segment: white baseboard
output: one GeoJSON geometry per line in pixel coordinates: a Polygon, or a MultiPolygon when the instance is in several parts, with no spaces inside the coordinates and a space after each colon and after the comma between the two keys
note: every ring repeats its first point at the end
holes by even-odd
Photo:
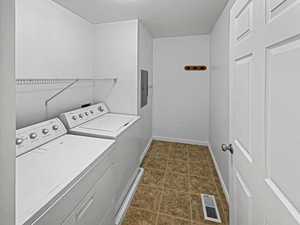
{"type": "Polygon", "coordinates": [[[215,167],[217,171],[218,176],[221,182],[222,188],[226,198],[228,205],[230,202],[230,198],[228,190],[226,186],[223,178],[218,165],[214,155],[212,151],[211,145],[209,143],[208,147],[214,163],[215,167]]]}
{"type": "Polygon", "coordinates": [[[140,183],[142,179],[144,173],[144,169],[143,168],[139,168],[138,172],[132,185],[124,201],[115,218],[115,225],[120,225],[122,222],[131,203],[140,183]]]}
{"type": "Polygon", "coordinates": [[[153,138],[151,137],[148,142],[145,149],[144,150],[142,154],[140,159],[140,163],[142,163],[143,160],[150,148],[151,144],[153,140],[153,138]]]}
{"type": "Polygon", "coordinates": [[[153,136],[153,140],[166,141],[170,142],[174,142],[188,144],[199,145],[204,146],[208,146],[208,142],[206,141],[201,141],[190,139],[184,139],[168,137],[157,136],[153,136]]]}

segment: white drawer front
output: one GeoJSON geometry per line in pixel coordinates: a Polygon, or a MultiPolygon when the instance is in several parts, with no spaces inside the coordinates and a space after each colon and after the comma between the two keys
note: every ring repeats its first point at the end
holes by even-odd
{"type": "Polygon", "coordinates": [[[112,219],[106,215],[111,215],[112,209],[115,202],[115,191],[114,184],[115,184],[113,167],[110,167],[105,174],[85,197],[78,206],[62,225],[99,225],[103,221],[112,219]]]}
{"type": "MultiPolygon", "coordinates": [[[[38,225],[47,225],[62,224],[65,219],[69,216],[85,197],[98,181],[102,180],[102,177],[106,176],[106,171],[113,166],[113,161],[112,157],[113,149],[111,149],[106,152],[104,156],[95,163],[86,173],[67,190],[51,207],[46,210],[47,211],[31,224],[38,225]]],[[[112,176],[113,178],[116,176],[112,176]]]]}

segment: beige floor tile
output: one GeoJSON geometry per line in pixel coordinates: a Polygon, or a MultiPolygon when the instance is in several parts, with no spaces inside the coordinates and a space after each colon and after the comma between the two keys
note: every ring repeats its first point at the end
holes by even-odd
{"type": "Polygon", "coordinates": [[[131,205],[132,206],[136,208],[139,208],[147,210],[154,212],[158,211],[161,198],[162,190],[162,189],[152,187],[141,185],[140,185],[135,195],[131,205]]]}
{"type": "Polygon", "coordinates": [[[170,172],[180,173],[184,174],[188,174],[188,163],[186,161],[170,160],[168,161],[167,170],[170,172]]]}
{"type": "Polygon", "coordinates": [[[169,148],[163,148],[157,147],[153,147],[153,150],[151,152],[153,157],[165,159],[168,159],[169,153],[169,148]]]}
{"type": "Polygon", "coordinates": [[[144,169],[146,162],[148,162],[151,157],[149,153],[149,151],[145,156],[141,164],[141,168],[142,166],[144,169]]]}
{"type": "Polygon", "coordinates": [[[207,151],[208,153],[209,150],[207,146],[195,145],[189,145],[188,149],[191,151],[207,151]]]}
{"type": "Polygon", "coordinates": [[[188,167],[189,165],[189,171],[190,175],[196,176],[207,177],[212,177],[213,175],[213,169],[212,171],[211,167],[207,161],[203,160],[201,161],[193,162],[189,162],[188,167]]]}
{"type": "Polygon", "coordinates": [[[215,180],[218,180],[219,179],[218,176],[217,170],[215,168],[213,164],[210,164],[211,169],[212,171],[212,175],[215,180]]]}
{"type": "Polygon", "coordinates": [[[190,161],[195,161],[208,160],[209,158],[209,157],[206,150],[196,151],[191,150],[189,151],[188,152],[188,157],[190,161]]]}
{"type": "Polygon", "coordinates": [[[164,187],[168,189],[172,189],[183,192],[188,192],[189,190],[189,188],[188,175],[176,173],[167,172],[165,178],[165,183],[164,187]]]}
{"type": "Polygon", "coordinates": [[[225,196],[210,154],[207,147],[203,146],[192,145],[175,143],[158,141],[154,141],[151,146],[142,164],[145,169],[145,173],[141,185],[140,185],[124,221],[123,225],[217,225],[219,224],[204,220],[201,202],[199,196],[200,193],[214,194],[216,198],[223,222],[219,225],[228,225],[229,211],[225,196]]]}
{"type": "Polygon", "coordinates": [[[203,193],[204,194],[209,194],[218,196],[219,193],[217,189],[215,184],[210,178],[206,177],[190,176],[189,180],[190,184],[190,189],[191,193],[199,194],[203,193]]]}
{"type": "Polygon", "coordinates": [[[185,220],[169,216],[165,215],[159,214],[158,221],[157,225],[191,225],[191,222],[189,220],[185,220]]]}
{"type": "Polygon", "coordinates": [[[174,144],[172,142],[160,141],[153,141],[151,145],[152,148],[168,149],[169,149],[170,146],[174,144]]]}
{"type": "Polygon", "coordinates": [[[229,224],[229,219],[230,215],[229,214],[229,210],[228,206],[224,206],[223,204],[223,209],[224,219],[225,221],[223,222],[227,222],[225,223],[229,224]]]}
{"type": "Polygon", "coordinates": [[[169,159],[172,160],[180,160],[187,161],[188,159],[188,151],[186,149],[182,149],[174,148],[172,149],[170,149],[169,155],[169,159]]]}
{"type": "Polygon", "coordinates": [[[218,193],[219,198],[223,201],[225,201],[227,203],[225,195],[223,191],[222,185],[221,184],[219,180],[220,179],[215,179],[215,183],[218,193]]]}
{"type": "Polygon", "coordinates": [[[160,208],[160,212],[166,214],[170,216],[173,216],[189,220],[191,217],[190,204],[191,204],[190,200],[190,196],[186,193],[177,192],[172,190],[168,190],[163,192],[161,205],[160,208]]]}
{"type": "Polygon", "coordinates": [[[157,214],[155,213],[154,213],[140,209],[132,208],[130,208],[127,213],[125,218],[123,222],[123,225],[155,225],[156,223],[157,214]]]}
{"type": "Polygon", "coordinates": [[[144,177],[143,175],[142,184],[144,185],[156,187],[163,187],[164,185],[164,174],[165,174],[164,170],[160,170],[154,169],[145,168],[144,177]]]}
{"type": "Polygon", "coordinates": [[[148,159],[147,157],[143,163],[143,167],[145,168],[149,168],[162,170],[166,170],[167,166],[167,161],[164,159],[159,158],[155,158],[149,157],[148,159]]]}
{"type": "Polygon", "coordinates": [[[189,149],[191,145],[182,143],[172,143],[172,147],[173,149],[184,150],[188,150],[189,149]]]}
{"type": "Polygon", "coordinates": [[[154,149],[153,147],[149,149],[146,155],[146,158],[153,157],[155,157],[156,149],[155,151],[155,147],[154,149]]]}

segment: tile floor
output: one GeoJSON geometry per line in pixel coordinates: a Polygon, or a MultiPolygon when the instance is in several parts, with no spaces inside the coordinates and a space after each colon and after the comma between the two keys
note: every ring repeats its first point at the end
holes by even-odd
{"type": "Polygon", "coordinates": [[[216,198],[219,209],[222,219],[222,225],[228,225],[228,206],[216,171],[214,167],[213,162],[207,147],[167,142],[154,141],[142,164],[145,171],[143,179],[136,193],[122,225],[215,225],[219,224],[204,220],[201,202],[198,196],[201,193],[214,194],[216,198]]]}

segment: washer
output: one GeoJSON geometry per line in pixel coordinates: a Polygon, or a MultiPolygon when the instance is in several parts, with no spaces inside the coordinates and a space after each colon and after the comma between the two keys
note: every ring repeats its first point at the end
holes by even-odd
{"type": "Polygon", "coordinates": [[[143,151],[140,144],[140,138],[139,116],[111,113],[105,103],[99,103],[94,105],[87,107],[64,113],[60,117],[71,134],[87,136],[92,137],[113,139],[116,140],[116,145],[115,149],[116,157],[116,169],[118,173],[117,194],[118,198],[115,210],[116,216],[116,224],[120,224],[127,207],[128,207],[143,173],[143,169],[139,167],[143,151]]]}
{"type": "Polygon", "coordinates": [[[59,119],[56,118],[51,120],[40,123],[21,129],[17,130],[16,135],[16,225],[39,224],[73,225],[77,224],[102,225],[112,224],[114,219],[112,213],[116,200],[116,189],[113,187],[116,181],[114,167],[114,140],[86,137],[67,134],[67,130],[59,119]]]}

